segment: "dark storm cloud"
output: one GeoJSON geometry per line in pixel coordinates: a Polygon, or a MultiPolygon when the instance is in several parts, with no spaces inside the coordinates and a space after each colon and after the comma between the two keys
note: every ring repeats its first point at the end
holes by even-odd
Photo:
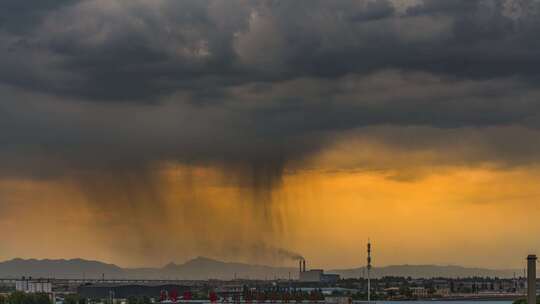
{"type": "Polygon", "coordinates": [[[177,90],[188,90],[194,94],[208,95],[202,92],[226,85],[234,75],[231,68],[233,56],[231,46],[232,37],[247,21],[244,8],[238,5],[222,3],[218,5],[208,1],[161,1],[151,2],[139,1],[127,2],[83,1],[48,13],[47,18],[35,26],[32,33],[19,34],[10,32],[4,37],[6,65],[11,68],[13,60],[26,71],[19,77],[13,77],[13,73],[3,73],[4,82],[59,94],[95,99],[120,100],[132,99],[147,100],[177,90]],[[45,57],[42,61],[27,63],[26,59],[41,55],[45,57]],[[234,21],[225,20],[225,16],[212,17],[212,10],[225,14],[234,21]],[[39,74],[41,67],[59,75],[39,74]]]}
{"type": "MultiPolygon", "coordinates": [[[[453,128],[516,125],[537,128],[540,109],[537,90],[539,45],[535,38],[540,29],[538,1],[498,0],[446,0],[228,1],[113,1],[90,0],[25,3],[10,1],[0,4],[3,23],[0,33],[0,81],[6,85],[2,90],[0,133],[4,158],[29,162],[20,150],[29,151],[39,164],[43,158],[66,163],[73,167],[120,166],[166,160],[233,163],[241,176],[251,176],[249,183],[256,187],[278,183],[286,165],[319,150],[335,132],[376,125],[420,125],[438,128],[453,128]],[[8,11],[20,16],[13,19],[8,11]]],[[[12,171],[19,172],[17,161],[9,161],[12,171]]]]}
{"type": "Polygon", "coordinates": [[[0,5],[1,8],[0,13],[0,28],[3,30],[16,32],[22,34],[26,31],[34,28],[39,25],[42,20],[49,12],[67,5],[78,3],[78,0],[54,0],[32,1],[5,0],[0,5]]]}
{"type": "Polygon", "coordinates": [[[23,69],[15,78],[10,69],[0,75],[3,81],[33,89],[99,100],[149,100],[178,91],[187,91],[197,99],[219,100],[223,88],[257,81],[279,81],[303,77],[336,78],[350,73],[365,74],[382,69],[400,69],[431,72],[464,77],[486,78],[521,76],[535,82],[538,74],[538,51],[540,47],[534,38],[540,27],[537,16],[540,7],[534,0],[524,1],[452,1],[428,0],[423,2],[374,0],[304,1],[203,1],[112,1],[52,2],[26,6],[9,1],[3,11],[15,11],[24,18],[10,20],[5,39],[2,67],[16,61],[23,69]],[[401,3],[411,3],[401,15],[396,7],[401,3]],[[25,16],[37,14],[41,17],[27,23],[25,16]],[[12,31],[19,26],[31,27],[22,33],[12,31]],[[24,58],[40,57],[30,66],[24,58]]]}

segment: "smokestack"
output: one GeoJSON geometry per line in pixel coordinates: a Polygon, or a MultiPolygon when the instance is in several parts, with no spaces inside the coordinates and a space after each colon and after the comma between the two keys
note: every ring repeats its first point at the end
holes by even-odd
{"type": "Polygon", "coordinates": [[[299,272],[302,273],[302,260],[299,260],[299,272]]]}
{"type": "Polygon", "coordinates": [[[527,258],[527,303],[530,304],[536,304],[536,263],[537,259],[536,255],[529,255],[527,258]]]}
{"type": "Polygon", "coordinates": [[[302,262],[303,266],[303,272],[307,271],[306,270],[306,261],[304,258],[302,262]]]}

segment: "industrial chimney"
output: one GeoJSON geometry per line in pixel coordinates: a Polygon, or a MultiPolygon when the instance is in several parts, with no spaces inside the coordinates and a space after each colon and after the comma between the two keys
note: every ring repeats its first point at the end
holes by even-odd
{"type": "Polygon", "coordinates": [[[529,255],[527,258],[527,303],[530,304],[536,304],[536,263],[537,259],[536,255],[529,255]]]}
{"type": "Polygon", "coordinates": [[[302,261],[302,268],[303,272],[306,272],[306,261],[304,258],[302,261]]]}

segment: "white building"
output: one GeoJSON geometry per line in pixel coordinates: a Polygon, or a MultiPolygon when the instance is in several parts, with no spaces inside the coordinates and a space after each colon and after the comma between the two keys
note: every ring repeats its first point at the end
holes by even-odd
{"type": "Polygon", "coordinates": [[[450,294],[451,293],[450,288],[446,287],[442,287],[440,288],[436,288],[435,291],[435,295],[443,297],[448,297],[450,294]]]}
{"type": "Polygon", "coordinates": [[[23,278],[22,280],[18,280],[15,285],[17,291],[21,291],[27,293],[52,293],[52,284],[50,281],[46,280],[37,280],[25,279],[23,278]]]}
{"type": "Polygon", "coordinates": [[[342,297],[336,296],[332,296],[330,297],[325,297],[325,303],[328,304],[352,304],[352,299],[351,297],[347,297],[341,296],[342,297]]]}
{"type": "Polygon", "coordinates": [[[412,293],[413,296],[417,298],[424,298],[428,296],[428,294],[427,289],[426,289],[423,287],[411,287],[410,289],[412,293]]]}
{"type": "Polygon", "coordinates": [[[325,274],[323,270],[319,269],[311,269],[313,270],[309,270],[300,272],[299,277],[299,281],[302,282],[313,282],[330,283],[334,283],[340,280],[340,276],[336,274],[325,274]]]}

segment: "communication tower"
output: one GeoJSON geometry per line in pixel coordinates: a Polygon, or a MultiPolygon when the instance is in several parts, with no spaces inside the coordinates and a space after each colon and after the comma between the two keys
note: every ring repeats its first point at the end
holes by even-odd
{"type": "Polygon", "coordinates": [[[367,268],[367,299],[369,303],[370,301],[371,296],[370,279],[370,274],[372,266],[371,263],[371,243],[369,239],[368,238],[367,249],[367,268]]]}

